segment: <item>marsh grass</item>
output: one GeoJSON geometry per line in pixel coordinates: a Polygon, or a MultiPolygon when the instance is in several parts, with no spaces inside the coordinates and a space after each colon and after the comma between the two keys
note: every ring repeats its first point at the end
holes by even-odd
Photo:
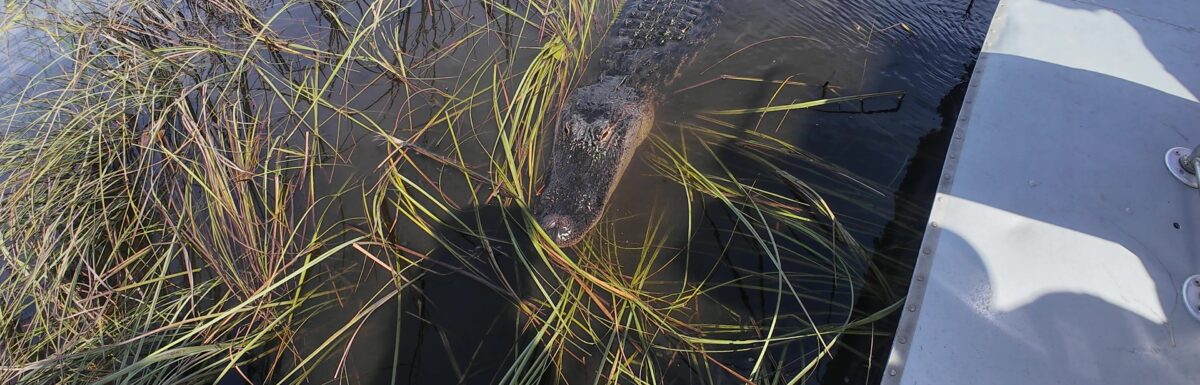
{"type": "MultiPolygon", "coordinates": [[[[566,367],[592,368],[589,382],[654,384],[687,378],[703,383],[806,384],[844,335],[876,333],[871,325],[896,307],[864,313],[855,307],[874,255],[852,235],[855,218],[842,218],[826,198],[858,203],[883,193],[850,173],[762,132],[738,130],[725,116],[767,114],[894,94],[851,96],[807,102],[702,112],[675,137],[657,134],[644,147],[653,170],[688,198],[682,221],[662,212],[648,213],[643,234],[629,239],[609,220],[572,251],[555,246],[529,215],[540,187],[547,131],[617,5],[604,0],[541,2],[286,1],[210,0],[61,3],[30,0],[8,3],[3,29],[34,33],[51,62],[5,104],[5,135],[0,144],[0,343],[0,383],[193,384],[237,376],[256,383],[302,383],[327,362],[348,382],[354,365],[347,357],[360,329],[380,309],[427,296],[417,287],[425,275],[451,275],[485,286],[519,313],[518,343],[493,379],[505,385],[579,381],[566,367]],[[699,249],[695,227],[711,214],[727,218],[725,253],[764,260],[761,270],[734,265],[732,277],[699,249]],[[721,301],[727,290],[755,293],[774,302],[754,312],[721,301]],[[723,156],[731,150],[766,173],[743,174],[723,156]],[[374,287],[354,285],[365,270],[386,273],[387,284],[374,287]],[[329,308],[343,315],[334,327],[309,328],[329,308]],[[832,286],[848,293],[838,300],[814,294],[810,289],[832,286]],[[372,164],[360,164],[362,148],[383,150],[372,164]],[[484,207],[504,207],[498,219],[481,215],[484,207]],[[794,176],[796,164],[814,171],[794,176]],[[426,30],[451,25],[444,35],[426,30]]],[[[448,353],[457,382],[467,381],[474,363],[448,353]]],[[[793,87],[801,84],[731,75],[729,79],[793,87]]],[[[895,293],[870,294],[899,303],[895,293]]]]}

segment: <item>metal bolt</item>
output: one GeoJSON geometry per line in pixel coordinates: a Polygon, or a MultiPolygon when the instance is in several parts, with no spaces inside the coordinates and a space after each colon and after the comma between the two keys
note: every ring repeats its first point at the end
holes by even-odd
{"type": "Polygon", "coordinates": [[[915,312],[916,308],[915,305],[911,305],[909,306],[908,307],[908,311],[911,312],[915,312]]]}
{"type": "Polygon", "coordinates": [[[902,337],[899,337],[898,341],[900,344],[904,344],[908,342],[907,341],[906,337],[900,336],[902,337]]]}
{"type": "Polygon", "coordinates": [[[927,255],[932,253],[932,249],[929,247],[925,247],[926,248],[923,248],[922,252],[927,255]]]}
{"type": "Polygon", "coordinates": [[[892,369],[889,371],[889,375],[891,376],[895,376],[897,375],[897,371],[896,369],[892,369]]]}
{"type": "Polygon", "coordinates": [[[930,226],[934,228],[938,228],[940,226],[938,222],[935,221],[930,223],[930,226]]]}
{"type": "Polygon", "coordinates": [[[924,281],[925,279],[926,278],[922,275],[918,275],[916,278],[917,281],[924,281]]]}

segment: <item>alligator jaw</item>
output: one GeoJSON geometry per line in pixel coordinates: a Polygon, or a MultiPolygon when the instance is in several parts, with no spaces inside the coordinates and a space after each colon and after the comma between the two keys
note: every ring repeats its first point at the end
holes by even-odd
{"type": "Polygon", "coordinates": [[[654,121],[654,114],[651,102],[632,89],[622,85],[620,78],[612,78],[578,89],[569,99],[555,134],[547,184],[539,199],[536,216],[538,222],[555,243],[562,247],[569,247],[579,242],[588,231],[598,223],[615,188],[637,149],[646,137],[654,121]]]}

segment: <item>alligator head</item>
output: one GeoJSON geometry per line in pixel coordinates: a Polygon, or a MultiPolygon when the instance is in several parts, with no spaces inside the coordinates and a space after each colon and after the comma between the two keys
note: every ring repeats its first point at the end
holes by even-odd
{"type": "Polygon", "coordinates": [[[645,139],[653,124],[654,112],[652,103],[632,88],[621,84],[622,77],[606,77],[599,82],[579,89],[568,99],[554,136],[547,184],[541,195],[535,215],[538,222],[560,247],[569,247],[578,242],[599,220],[618,182],[631,160],[636,149],[645,139]]]}

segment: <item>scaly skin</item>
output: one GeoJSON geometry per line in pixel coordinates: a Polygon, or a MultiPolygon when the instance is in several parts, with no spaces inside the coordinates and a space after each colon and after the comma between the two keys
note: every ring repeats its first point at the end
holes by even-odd
{"type": "Polygon", "coordinates": [[[599,221],[615,188],[637,149],[653,127],[655,112],[663,97],[664,90],[711,37],[722,9],[716,0],[630,0],[625,4],[603,43],[600,56],[599,75],[593,83],[579,88],[569,97],[554,137],[547,185],[540,198],[536,214],[537,220],[559,246],[568,247],[577,243],[599,221]]]}

